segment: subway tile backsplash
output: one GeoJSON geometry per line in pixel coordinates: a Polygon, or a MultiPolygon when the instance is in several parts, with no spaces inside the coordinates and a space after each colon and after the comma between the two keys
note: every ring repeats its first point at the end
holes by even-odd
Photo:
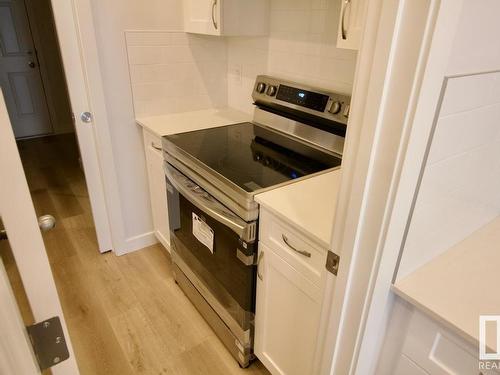
{"type": "Polygon", "coordinates": [[[227,103],[227,50],[225,40],[180,32],[170,32],[126,31],[126,37],[130,74],[136,117],[149,116],[200,109],[225,107],[227,103]]]}
{"type": "Polygon", "coordinates": [[[437,256],[498,216],[500,212],[500,100],[498,85],[500,73],[488,73],[451,78],[448,81],[417,200],[397,277],[403,277],[420,266],[437,256]]]}

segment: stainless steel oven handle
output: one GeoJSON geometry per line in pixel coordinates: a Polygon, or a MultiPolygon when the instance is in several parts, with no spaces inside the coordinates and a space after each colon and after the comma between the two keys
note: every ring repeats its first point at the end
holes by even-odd
{"type": "Polygon", "coordinates": [[[165,171],[169,180],[179,192],[195,206],[214,219],[230,228],[242,238],[245,238],[247,235],[249,224],[242,220],[234,216],[231,212],[209,195],[197,185],[172,167],[165,163],[165,171]],[[212,199],[207,199],[208,196],[212,199]]]}

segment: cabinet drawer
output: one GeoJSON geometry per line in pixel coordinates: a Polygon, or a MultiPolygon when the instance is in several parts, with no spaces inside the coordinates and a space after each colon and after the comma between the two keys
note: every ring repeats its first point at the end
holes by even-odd
{"type": "Polygon", "coordinates": [[[161,148],[162,146],[161,138],[145,130],[143,132],[144,143],[146,150],[144,151],[148,152],[152,152],[151,151],[163,157],[161,148]]]}
{"type": "Polygon", "coordinates": [[[327,254],[327,250],[322,248],[297,232],[297,230],[288,225],[264,209],[261,209],[260,216],[260,228],[259,241],[274,250],[280,256],[305,277],[315,284],[319,284],[324,274],[327,254]]]}

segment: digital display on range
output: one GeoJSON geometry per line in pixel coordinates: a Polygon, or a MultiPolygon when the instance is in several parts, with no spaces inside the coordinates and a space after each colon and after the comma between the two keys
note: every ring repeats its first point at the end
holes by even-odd
{"type": "Polygon", "coordinates": [[[283,101],[304,107],[322,112],[324,111],[328,102],[329,96],[321,94],[284,85],[280,85],[276,98],[283,101]]]}

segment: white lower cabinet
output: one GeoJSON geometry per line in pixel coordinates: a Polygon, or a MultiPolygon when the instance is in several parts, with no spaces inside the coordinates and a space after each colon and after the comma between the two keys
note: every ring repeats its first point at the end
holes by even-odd
{"type": "Polygon", "coordinates": [[[161,138],[143,129],[143,135],[149,185],[153,222],[155,235],[162,245],[170,252],[170,246],[169,227],[165,175],[163,165],[163,156],[161,148],[161,138]]]}
{"type": "Polygon", "coordinates": [[[426,372],[407,357],[403,354],[404,355],[401,355],[395,369],[395,374],[402,375],[428,375],[428,373],[426,372]]]}
{"type": "MultiPolygon", "coordinates": [[[[323,289],[323,277],[316,279],[316,275],[304,267],[303,260],[310,261],[311,257],[305,257],[291,249],[286,249],[289,254],[284,253],[284,249],[273,244],[274,233],[273,229],[268,233],[263,227],[284,229],[285,233],[280,232],[280,238],[285,234],[289,244],[293,246],[299,243],[296,230],[294,237],[281,225],[273,227],[272,223],[275,219],[261,213],[261,238],[259,244],[259,258],[256,303],[255,338],[255,354],[272,374],[293,375],[299,375],[312,374],[316,350],[323,289]],[[286,261],[284,255],[289,255],[286,261]]],[[[324,251],[324,260],[326,260],[326,251],[324,251]]]]}

